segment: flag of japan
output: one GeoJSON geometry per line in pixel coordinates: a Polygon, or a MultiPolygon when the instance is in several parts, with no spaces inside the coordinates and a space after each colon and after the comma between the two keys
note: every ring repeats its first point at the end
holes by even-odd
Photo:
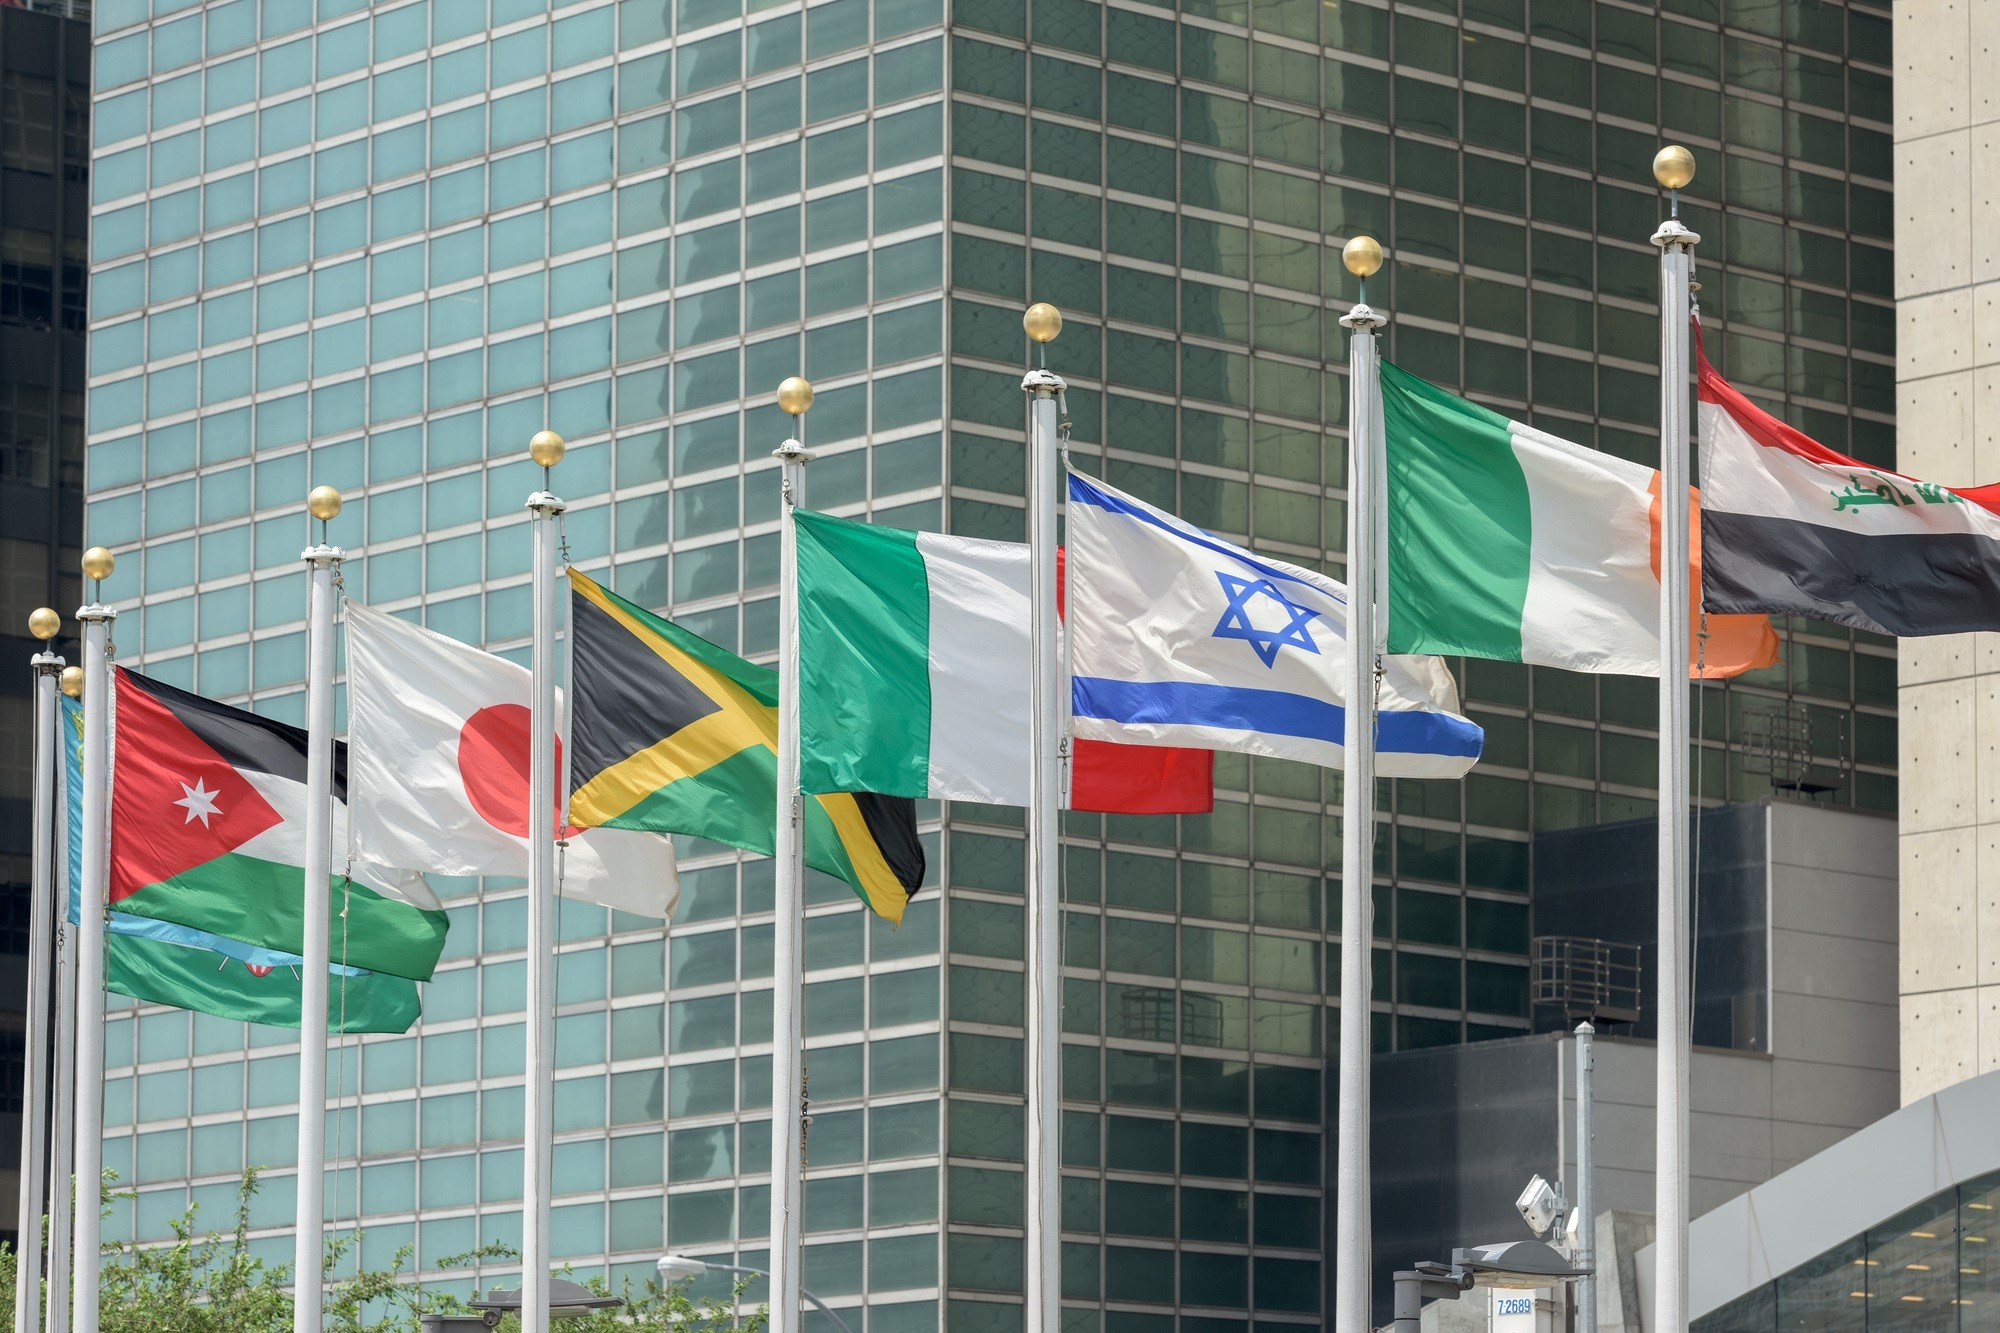
{"type": "MultiPolygon", "coordinates": [[[[353,854],[359,859],[387,866],[446,874],[527,876],[529,863],[530,673],[521,666],[351,601],[346,605],[349,682],[349,811],[353,854]]],[[[558,741],[556,790],[560,893],[640,915],[667,918],[678,899],[678,883],[672,844],[659,836],[622,830],[561,828],[561,755],[558,741]]]]}

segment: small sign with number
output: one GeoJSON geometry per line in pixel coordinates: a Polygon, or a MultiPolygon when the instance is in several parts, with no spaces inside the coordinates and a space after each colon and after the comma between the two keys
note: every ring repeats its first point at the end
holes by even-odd
{"type": "Polygon", "coordinates": [[[1533,1290],[1490,1288],[1489,1333],[1546,1333],[1553,1325],[1552,1313],[1553,1304],[1547,1290],[1533,1290]]]}

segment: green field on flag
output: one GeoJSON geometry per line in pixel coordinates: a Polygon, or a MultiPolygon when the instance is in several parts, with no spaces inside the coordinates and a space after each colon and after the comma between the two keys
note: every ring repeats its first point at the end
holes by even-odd
{"type": "Polygon", "coordinates": [[[928,577],[913,532],[846,521],[804,511],[797,513],[801,692],[801,789],[808,791],[866,791],[919,798],[929,796],[929,741],[933,714],[929,664],[930,623],[928,577]]]}
{"type": "Polygon", "coordinates": [[[1528,593],[1533,525],[1527,481],[1512,449],[1508,419],[1432,385],[1385,361],[1380,368],[1385,439],[1389,613],[1388,652],[1463,655],[1518,661],[1522,658],[1522,616],[1528,593]]]}
{"type": "Polygon", "coordinates": [[[821,514],[797,512],[801,695],[801,787],[808,792],[867,791],[900,796],[1022,805],[1029,799],[1029,576],[1027,547],[1018,544],[883,527],[821,514]]]}

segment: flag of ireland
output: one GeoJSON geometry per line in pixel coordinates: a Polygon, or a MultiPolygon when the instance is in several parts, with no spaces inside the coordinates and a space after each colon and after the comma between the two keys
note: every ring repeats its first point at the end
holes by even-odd
{"type": "MultiPolygon", "coordinates": [[[[859,791],[1016,805],[1029,803],[1031,603],[1027,545],[908,531],[799,510],[797,514],[801,680],[801,785],[806,792],[859,791]]],[[[1104,736],[1077,741],[1066,801],[1073,809],[1117,813],[1205,813],[1213,807],[1212,756],[1208,751],[1147,744],[1109,725],[1104,736]]]]}
{"type": "MultiPolygon", "coordinates": [[[[1570,442],[1452,395],[1384,361],[1380,373],[1385,443],[1388,652],[1457,655],[1530,663],[1584,672],[1659,675],[1661,476],[1655,469],[1570,442]]],[[[1765,616],[1700,616],[1699,498],[1693,498],[1690,674],[1719,679],[1775,663],[1779,641],[1765,616]]]]}
{"type": "Polygon", "coordinates": [[[807,791],[871,791],[897,795],[1026,805],[1031,784],[1029,761],[1029,557],[1024,545],[873,526],[807,511],[795,514],[798,533],[801,684],[801,787],[807,791]]]}
{"type": "MultiPolygon", "coordinates": [[[[306,735],[302,730],[212,701],[120,668],[114,686],[109,906],[113,912],[188,927],[259,948],[290,954],[302,953],[306,735]]],[[[337,858],[333,901],[346,912],[334,935],[335,962],[416,981],[429,978],[443,946],[448,921],[434,895],[417,875],[357,869],[351,882],[343,882],[337,858]]],[[[336,747],[332,847],[345,848],[345,747],[336,747]]]]}

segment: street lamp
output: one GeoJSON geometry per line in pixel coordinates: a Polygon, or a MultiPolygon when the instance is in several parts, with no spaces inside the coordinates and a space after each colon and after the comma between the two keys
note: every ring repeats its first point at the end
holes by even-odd
{"type": "Polygon", "coordinates": [[[1575,1268],[1554,1248],[1540,1241],[1517,1241],[1454,1249],[1450,1266],[1435,1261],[1419,1262],[1413,1269],[1394,1273],[1394,1333],[1417,1333],[1421,1326],[1421,1308],[1427,1299],[1457,1299],[1464,1291],[1479,1287],[1537,1289],[1591,1275],[1592,1270],[1575,1268]]]}
{"type": "MultiPolygon", "coordinates": [[[[493,1288],[485,1299],[467,1302],[473,1314],[426,1314],[420,1320],[424,1333],[483,1333],[497,1326],[505,1313],[519,1314],[522,1306],[522,1291],[493,1288]]],[[[623,1303],[620,1297],[598,1295],[585,1286],[565,1279],[551,1278],[549,1282],[550,1319],[575,1318],[595,1310],[614,1308],[623,1303]]]]}
{"type": "MultiPolygon", "coordinates": [[[[660,1257],[656,1266],[663,1286],[699,1276],[709,1270],[769,1278],[770,1274],[764,1270],[711,1262],[695,1257],[670,1254],[660,1257]]],[[[801,1296],[825,1314],[844,1333],[852,1332],[837,1313],[814,1294],[801,1288],[801,1296]]]]}

